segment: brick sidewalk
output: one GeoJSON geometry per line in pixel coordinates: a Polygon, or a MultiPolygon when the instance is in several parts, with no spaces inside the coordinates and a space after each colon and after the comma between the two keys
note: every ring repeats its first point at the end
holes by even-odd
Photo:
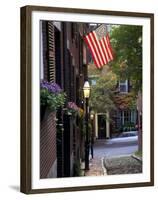
{"type": "Polygon", "coordinates": [[[97,157],[99,158],[95,157],[97,158],[90,159],[89,164],[89,168],[91,168],[87,171],[85,171],[85,176],[102,176],[106,175],[105,170],[104,170],[102,162],[103,162],[101,158],[97,157]]]}

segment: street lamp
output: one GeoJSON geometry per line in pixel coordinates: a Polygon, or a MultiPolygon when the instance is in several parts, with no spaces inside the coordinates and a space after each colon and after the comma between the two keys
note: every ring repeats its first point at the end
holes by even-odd
{"type": "Polygon", "coordinates": [[[93,120],[94,118],[94,114],[92,112],[90,115],[90,119],[93,120]]]}
{"type": "Polygon", "coordinates": [[[90,85],[88,81],[85,81],[83,88],[84,96],[84,98],[88,99],[90,96],[90,85]]]}
{"type": "Polygon", "coordinates": [[[90,95],[90,86],[88,81],[85,81],[83,88],[83,90],[86,106],[85,120],[86,122],[86,131],[85,146],[85,170],[89,170],[89,132],[88,128],[90,127],[88,127],[89,115],[88,102],[90,95]]]}
{"type": "Polygon", "coordinates": [[[92,125],[91,130],[91,140],[90,145],[92,160],[93,158],[93,151],[94,137],[94,113],[92,110],[90,115],[91,123],[91,127],[92,125]]]}

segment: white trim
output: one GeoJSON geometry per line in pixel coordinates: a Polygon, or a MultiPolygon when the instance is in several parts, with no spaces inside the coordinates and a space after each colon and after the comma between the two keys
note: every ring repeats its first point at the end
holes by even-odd
{"type": "Polygon", "coordinates": [[[95,135],[97,139],[98,137],[98,116],[96,112],[95,117],[95,135]]]}
{"type": "Polygon", "coordinates": [[[109,112],[107,110],[106,117],[106,138],[110,138],[110,127],[109,116],[109,112]]]}

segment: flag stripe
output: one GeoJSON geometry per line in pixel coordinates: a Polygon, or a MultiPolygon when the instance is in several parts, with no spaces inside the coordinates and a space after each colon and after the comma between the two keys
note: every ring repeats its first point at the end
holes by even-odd
{"type": "Polygon", "coordinates": [[[103,38],[103,39],[106,50],[108,57],[108,61],[110,61],[110,56],[108,47],[106,39],[106,37],[103,38]]]}
{"type": "Polygon", "coordinates": [[[109,58],[111,61],[112,59],[111,51],[110,51],[107,39],[107,37],[105,37],[106,44],[108,52],[109,58]]]}
{"type": "Polygon", "coordinates": [[[104,63],[107,64],[108,62],[107,54],[103,41],[101,40],[99,41],[103,52],[105,57],[106,62],[104,63]]]}
{"type": "Polygon", "coordinates": [[[109,56],[107,50],[106,44],[104,40],[104,37],[101,41],[104,48],[104,52],[105,52],[107,58],[107,62],[109,62],[110,61],[109,56]]]}
{"type": "Polygon", "coordinates": [[[90,42],[87,35],[86,37],[85,35],[84,39],[91,52],[95,65],[99,68],[100,65],[97,59],[96,55],[90,42]]]}
{"type": "Polygon", "coordinates": [[[109,34],[107,33],[106,37],[107,39],[108,45],[110,50],[112,61],[114,59],[112,47],[111,47],[109,34]]]}
{"type": "Polygon", "coordinates": [[[110,38],[107,32],[107,30],[104,24],[103,24],[96,29],[97,30],[92,31],[84,37],[84,39],[92,55],[92,57],[97,68],[101,68],[101,67],[109,62],[114,59],[113,52],[110,42],[110,38]]]}
{"type": "Polygon", "coordinates": [[[90,34],[87,38],[87,40],[88,40],[92,50],[93,55],[95,56],[95,60],[97,63],[97,64],[98,69],[101,65],[101,64],[96,51],[94,46],[91,40],[90,34]]]}
{"type": "Polygon", "coordinates": [[[100,56],[102,60],[103,66],[106,62],[106,61],[102,50],[100,44],[98,40],[95,32],[93,30],[92,34],[94,39],[99,52],[100,56]]]}
{"type": "Polygon", "coordinates": [[[100,55],[98,51],[98,48],[97,48],[93,38],[92,33],[90,33],[89,36],[89,38],[91,42],[96,54],[99,61],[101,67],[103,65],[100,55]]]}
{"type": "Polygon", "coordinates": [[[96,66],[98,67],[99,65],[97,58],[96,60],[96,55],[90,42],[88,38],[88,36],[87,36],[84,38],[91,52],[92,56],[93,59],[96,66]]]}

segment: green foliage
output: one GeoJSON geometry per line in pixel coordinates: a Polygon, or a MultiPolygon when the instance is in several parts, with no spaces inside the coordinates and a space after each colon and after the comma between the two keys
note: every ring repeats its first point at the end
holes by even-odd
{"type": "Polygon", "coordinates": [[[129,79],[132,81],[132,85],[135,92],[136,91],[141,90],[142,84],[142,26],[121,25],[117,26],[113,26],[112,30],[111,31],[111,41],[113,48],[115,56],[115,58],[111,65],[113,72],[117,74],[120,78],[121,79],[129,79]]]}
{"type": "Polygon", "coordinates": [[[123,125],[120,124],[120,125],[116,127],[117,126],[113,126],[113,132],[116,133],[127,132],[132,131],[136,131],[136,128],[134,123],[133,122],[130,122],[126,123],[123,125]]]}
{"type": "Polygon", "coordinates": [[[69,115],[72,115],[73,117],[77,116],[78,112],[79,112],[79,108],[76,104],[75,102],[69,102],[68,101],[67,106],[65,109],[65,113],[69,115]]]}
{"type": "Polygon", "coordinates": [[[105,112],[107,111],[115,108],[115,106],[113,102],[112,95],[113,97],[114,90],[116,86],[117,80],[115,74],[114,74],[110,71],[111,72],[107,72],[107,74],[103,76],[100,76],[97,80],[97,81],[96,85],[92,86],[91,92],[90,101],[89,103],[91,108],[96,112],[105,112]]]}
{"type": "Polygon", "coordinates": [[[136,156],[140,158],[142,158],[142,151],[140,150],[138,151],[137,151],[133,154],[136,156]]]}
{"type": "Polygon", "coordinates": [[[53,111],[56,111],[58,108],[63,107],[66,99],[66,96],[64,92],[61,92],[57,94],[53,93],[55,94],[49,92],[47,89],[42,89],[41,88],[40,93],[41,106],[44,106],[53,111]]]}
{"type": "Polygon", "coordinates": [[[117,107],[121,109],[136,109],[136,96],[134,92],[129,92],[131,93],[123,94],[118,94],[113,97],[113,100],[116,106],[117,107]]]}
{"type": "Polygon", "coordinates": [[[128,122],[127,124],[126,122],[122,128],[122,131],[126,132],[127,131],[135,131],[136,130],[135,125],[133,122],[128,122]]]}

